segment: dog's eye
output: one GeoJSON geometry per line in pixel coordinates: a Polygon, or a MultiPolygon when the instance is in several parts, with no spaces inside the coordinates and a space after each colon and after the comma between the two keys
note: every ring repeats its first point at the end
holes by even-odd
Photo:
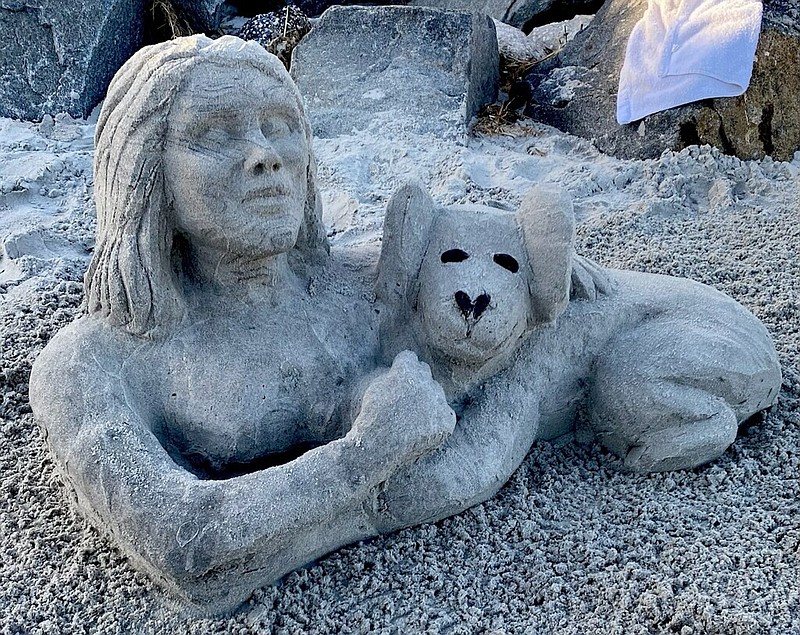
{"type": "Polygon", "coordinates": [[[461,249],[451,249],[446,251],[441,254],[441,263],[456,263],[461,262],[469,258],[469,255],[461,249]]]}
{"type": "Polygon", "coordinates": [[[499,253],[501,254],[495,254],[493,257],[494,262],[504,268],[513,273],[517,273],[519,269],[519,264],[517,260],[512,256],[508,254],[499,253]]]}

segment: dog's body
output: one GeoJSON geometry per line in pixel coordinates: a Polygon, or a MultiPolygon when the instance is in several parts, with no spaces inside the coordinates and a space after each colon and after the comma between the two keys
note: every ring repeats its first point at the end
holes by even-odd
{"type": "MultiPolygon", "coordinates": [[[[382,349],[387,360],[408,347],[431,365],[460,418],[454,435],[430,462],[432,475],[450,460],[450,472],[467,472],[449,494],[456,500],[477,502],[493,494],[509,477],[536,438],[551,439],[579,429],[594,436],[635,471],[653,471],[693,467],[718,457],[735,439],[739,423],[774,402],[781,384],[780,368],[772,342],[764,326],[739,303],[706,285],[673,277],[604,269],[573,253],[574,224],[570,202],[563,194],[536,188],[525,200],[516,215],[486,208],[438,208],[418,186],[408,185],[394,196],[387,212],[377,291],[384,305],[381,328],[382,349]]],[[[402,483],[393,484],[386,494],[387,500],[402,498],[402,483]]]]}
{"type": "Polygon", "coordinates": [[[645,471],[693,467],[717,457],[735,440],[738,424],[773,403],[780,387],[780,369],[770,338],[761,323],[740,304],[708,286],[685,279],[609,269],[604,272],[614,287],[593,299],[574,299],[556,322],[533,331],[520,346],[509,367],[491,379],[524,392],[539,401],[539,438],[551,439],[573,431],[583,424],[607,447],[624,460],[629,468],[645,471]]]}

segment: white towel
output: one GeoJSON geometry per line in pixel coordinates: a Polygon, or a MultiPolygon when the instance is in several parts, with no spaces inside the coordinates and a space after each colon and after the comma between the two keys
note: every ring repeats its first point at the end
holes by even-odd
{"type": "Polygon", "coordinates": [[[635,26],[630,36],[620,77],[617,105],[617,121],[621,124],[630,123],[650,114],[680,105],[707,98],[736,96],[744,93],[749,85],[761,25],[762,5],[760,0],[648,0],[648,6],[643,17],[635,26]]]}

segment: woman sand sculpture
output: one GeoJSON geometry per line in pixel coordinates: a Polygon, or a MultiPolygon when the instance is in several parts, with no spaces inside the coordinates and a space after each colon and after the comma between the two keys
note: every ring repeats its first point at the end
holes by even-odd
{"type": "Polygon", "coordinates": [[[115,75],[96,128],[95,193],[98,216],[97,242],[85,283],[89,314],[60,332],[38,359],[31,380],[31,401],[64,476],[75,487],[80,507],[106,527],[139,565],[195,604],[213,613],[236,607],[256,588],[338,547],[378,533],[371,518],[373,490],[399,468],[442,442],[456,421],[430,371],[411,354],[402,354],[392,368],[365,388],[358,416],[349,421],[349,396],[357,397],[358,381],[373,368],[376,348],[371,307],[335,293],[308,294],[310,270],[327,256],[311,152],[311,134],[297,90],[280,62],[253,42],[195,37],[142,49],[115,75]],[[221,479],[259,458],[315,447],[289,463],[221,479]]]}
{"type": "MultiPolygon", "coordinates": [[[[493,370],[479,400],[461,400],[459,422],[429,368],[397,342],[414,347],[414,338],[396,338],[382,349],[390,368],[375,370],[380,357],[376,311],[364,298],[366,290],[328,254],[316,184],[310,132],[299,93],[280,62],[257,45],[226,36],[215,41],[197,35],[141,49],[112,80],[96,129],[95,195],[98,217],[96,248],[85,279],[88,314],[59,332],[35,362],[30,381],[31,405],[64,478],[74,488],[80,508],[101,527],[109,531],[137,565],[199,609],[213,614],[234,609],[255,589],[345,544],[458,512],[495,494],[520,463],[536,436],[537,420],[518,416],[499,417],[492,401],[508,380],[501,371],[515,348],[493,370]],[[350,275],[348,291],[315,289],[317,275],[350,275]]],[[[396,292],[390,275],[404,276],[404,290],[420,267],[390,250],[382,256],[379,296],[396,292]]],[[[771,404],[780,375],[766,332],[759,331],[770,373],[751,411],[771,404]]],[[[490,308],[487,294],[459,305],[462,315],[476,321],[490,308]]],[[[389,204],[394,218],[402,218],[402,202],[418,202],[421,194],[404,190],[389,204]]],[[[423,243],[408,224],[401,239],[410,247],[423,243]]],[[[694,464],[712,459],[727,445],[691,459],[694,464]]],[[[518,262],[506,253],[502,265],[511,269],[518,262]]]]}

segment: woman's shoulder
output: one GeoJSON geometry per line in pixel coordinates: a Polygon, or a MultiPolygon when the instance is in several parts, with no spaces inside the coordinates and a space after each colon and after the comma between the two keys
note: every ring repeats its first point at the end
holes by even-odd
{"type": "Polygon", "coordinates": [[[142,345],[142,340],[126,333],[121,329],[107,324],[95,318],[89,316],[80,318],[60,330],[48,343],[38,356],[33,365],[31,373],[31,397],[42,388],[47,392],[62,389],[76,390],[87,389],[86,383],[104,377],[108,378],[119,377],[119,372],[125,362],[137,347],[142,345]]]}

